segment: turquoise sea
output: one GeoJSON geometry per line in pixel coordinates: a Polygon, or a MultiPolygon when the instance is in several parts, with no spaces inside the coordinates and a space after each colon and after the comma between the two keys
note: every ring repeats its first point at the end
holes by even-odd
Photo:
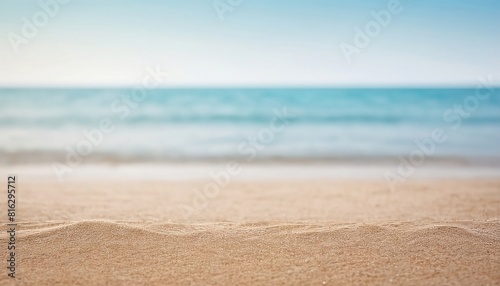
{"type": "Polygon", "coordinates": [[[437,127],[445,132],[448,140],[438,144],[431,156],[435,158],[500,158],[500,91],[496,90],[452,89],[274,89],[169,89],[141,91],[125,89],[0,89],[0,153],[4,163],[26,163],[44,161],[66,154],[68,149],[76,149],[79,143],[88,139],[85,134],[99,129],[103,119],[112,124],[115,129],[99,138],[88,157],[98,161],[199,161],[235,158],[258,160],[334,160],[356,158],[384,158],[407,154],[416,148],[415,141],[428,138],[437,127]],[[268,129],[273,122],[281,128],[270,133],[268,129]],[[285,113],[277,118],[276,112],[285,113]]]}

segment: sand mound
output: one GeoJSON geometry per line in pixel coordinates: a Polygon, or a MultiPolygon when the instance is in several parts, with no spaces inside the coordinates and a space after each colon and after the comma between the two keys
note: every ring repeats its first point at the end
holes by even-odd
{"type": "MultiPolygon", "coordinates": [[[[287,182],[273,181],[235,181],[197,213],[186,219],[176,206],[193,203],[193,188],[199,188],[202,182],[75,182],[71,183],[31,182],[20,183],[18,216],[17,283],[21,285],[204,285],[408,285],[500,285],[500,183],[499,179],[475,180],[422,180],[406,182],[399,191],[391,192],[385,182],[316,180],[287,182]]],[[[5,274],[0,276],[0,286],[10,282],[4,267],[5,274]]],[[[0,231],[0,243],[5,246],[8,234],[0,231]]],[[[5,216],[0,221],[6,223],[5,216]]]]}
{"type": "MultiPolygon", "coordinates": [[[[476,284],[491,285],[500,283],[500,222],[458,222],[447,224],[425,224],[407,223],[389,224],[281,223],[263,222],[241,223],[171,224],[132,223],[104,221],[81,221],[53,223],[27,223],[20,226],[18,282],[36,285],[72,284],[87,285],[106,284],[119,285],[136,283],[163,285],[176,283],[183,284],[260,284],[264,285],[289,283],[322,285],[345,284],[412,284],[417,283],[438,285],[455,283],[469,285],[476,284]]],[[[4,274],[1,279],[2,284],[9,280],[4,274]]],[[[2,232],[1,238],[4,242],[7,236],[2,232]]]]}

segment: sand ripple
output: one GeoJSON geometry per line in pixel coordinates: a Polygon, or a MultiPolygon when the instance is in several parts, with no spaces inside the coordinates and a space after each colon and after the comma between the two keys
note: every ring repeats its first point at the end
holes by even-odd
{"type": "MultiPolygon", "coordinates": [[[[288,284],[292,281],[298,284],[327,285],[350,284],[358,285],[377,284],[433,284],[494,285],[500,283],[500,221],[483,222],[465,221],[449,223],[419,223],[413,222],[389,224],[303,223],[270,222],[189,224],[121,222],[105,221],[79,221],[75,222],[23,223],[19,235],[19,282],[35,285],[73,284],[86,285],[106,284],[117,285],[142,283],[159,285],[176,284],[241,284],[288,284]]],[[[1,238],[4,243],[7,237],[3,232],[1,238]]],[[[1,283],[8,282],[3,274],[1,283]]]]}

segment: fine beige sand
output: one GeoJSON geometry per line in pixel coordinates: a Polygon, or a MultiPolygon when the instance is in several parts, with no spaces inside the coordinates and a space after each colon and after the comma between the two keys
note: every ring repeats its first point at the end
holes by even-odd
{"type": "MultiPolygon", "coordinates": [[[[361,180],[339,181],[316,180],[276,181],[236,181],[204,202],[204,206],[188,215],[186,209],[198,195],[192,189],[201,189],[205,182],[117,182],[109,181],[58,183],[39,181],[20,181],[18,188],[18,274],[15,283],[22,285],[500,285],[500,179],[422,179],[401,184],[397,191],[390,191],[384,182],[361,180]]],[[[14,284],[3,267],[5,273],[0,278],[0,285],[14,284]]],[[[3,230],[0,237],[4,248],[8,236],[3,230]]]]}

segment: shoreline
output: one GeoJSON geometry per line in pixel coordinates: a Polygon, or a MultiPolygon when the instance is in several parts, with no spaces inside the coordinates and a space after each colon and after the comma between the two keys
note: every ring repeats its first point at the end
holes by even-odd
{"type": "MultiPolygon", "coordinates": [[[[239,156],[188,156],[151,155],[139,154],[125,154],[94,152],[90,155],[84,157],[82,164],[103,165],[136,164],[218,164],[230,161],[236,161],[242,163],[263,165],[284,164],[340,164],[364,165],[395,164],[400,163],[402,157],[408,156],[412,150],[408,150],[408,154],[361,155],[340,155],[340,156],[320,154],[313,156],[300,155],[294,156],[272,156],[268,155],[249,160],[245,157],[239,156]]],[[[55,152],[47,150],[42,151],[32,151],[12,152],[0,151],[0,165],[35,165],[52,163],[57,162],[63,164],[67,164],[66,160],[68,153],[55,152]]],[[[491,156],[485,155],[442,156],[444,155],[434,156],[426,155],[424,162],[437,165],[490,166],[500,166],[500,156],[494,155],[491,156]]]]}
{"type": "Polygon", "coordinates": [[[0,172],[7,174],[16,174],[29,180],[66,182],[91,180],[106,181],[112,180],[119,181],[195,181],[213,180],[214,174],[228,173],[231,180],[240,181],[307,180],[311,179],[338,180],[381,180],[388,181],[387,173],[398,175],[403,181],[421,179],[488,178],[492,179],[500,178],[500,165],[478,164],[458,164],[451,162],[428,162],[418,167],[413,167],[414,171],[404,176],[399,175],[400,164],[386,162],[372,163],[351,162],[347,163],[326,163],[322,162],[296,163],[261,163],[257,162],[240,164],[234,160],[220,163],[194,162],[172,163],[145,163],[113,164],[109,163],[99,164],[85,164],[72,168],[57,169],[51,164],[44,164],[0,165],[0,172]]]}

